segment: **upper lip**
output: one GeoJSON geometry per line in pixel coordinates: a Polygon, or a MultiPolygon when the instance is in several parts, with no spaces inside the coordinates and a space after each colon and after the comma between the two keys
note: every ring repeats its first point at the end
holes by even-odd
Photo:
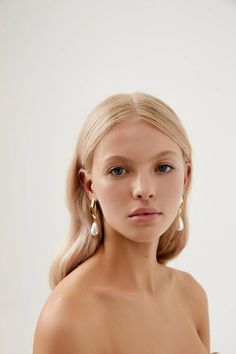
{"type": "Polygon", "coordinates": [[[134,210],[133,210],[131,214],[129,216],[141,215],[144,214],[155,214],[160,213],[159,211],[154,208],[138,208],[134,210]]]}

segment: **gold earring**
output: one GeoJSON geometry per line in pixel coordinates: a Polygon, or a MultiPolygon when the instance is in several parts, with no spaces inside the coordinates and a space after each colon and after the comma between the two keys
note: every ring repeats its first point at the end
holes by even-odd
{"type": "Polygon", "coordinates": [[[95,197],[94,199],[93,197],[90,205],[90,212],[92,216],[93,220],[93,222],[91,226],[91,235],[95,237],[99,235],[99,228],[97,220],[97,214],[96,216],[97,212],[96,203],[95,197]]]}
{"type": "Polygon", "coordinates": [[[181,203],[179,207],[178,216],[178,222],[177,231],[182,231],[184,229],[184,225],[183,220],[181,216],[181,215],[183,208],[184,204],[183,197],[181,199],[181,203]]]}

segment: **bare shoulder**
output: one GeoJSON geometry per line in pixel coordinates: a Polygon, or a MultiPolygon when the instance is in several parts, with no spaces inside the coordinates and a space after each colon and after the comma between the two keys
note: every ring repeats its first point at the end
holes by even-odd
{"type": "Polygon", "coordinates": [[[189,313],[192,318],[199,336],[204,344],[209,351],[210,349],[210,335],[209,320],[208,297],[206,291],[200,282],[194,278],[194,276],[187,272],[173,268],[171,268],[175,275],[177,279],[178,286],[182,294],[184,303],[186,306],[189,313]]]}
{"type": "Polygon", "coordinates": [[[194,297],[199,298],[199,296],[205,300],[207,300],[207,296],[206,292],[204,288],[199,281],[194,278],[194,276],[187,272],[171,267],[169,267],[174,274],[178,281],[178,283],[186,295],[190,295],[190,298],[194,297]]]}
{"type": "Polygon", "coordinates": [[[62,282],[52,291],[43,307],[38,320],[35,331],[33,349],[33,354],[65,354],[63,353],[72,354],[78,353],[80,349],[80,328],[82,328],[82,319],[83,297],[80,298],[80,292],[76,286],[76,283],[70,280],[62,282]]]}
{"type": "Polygon", "coordinates": [[[72,344],[73,340],[73,329],[71,325],[70,313],[70,309],[64,302],[63,298],[57,298],[53,303],[53,299],[45,304],[42,310],[39,318],[37,324],[35,332],[33,350],[33,354],[38,354],[42,353],[47,354],[74,353],[72,344]]]}

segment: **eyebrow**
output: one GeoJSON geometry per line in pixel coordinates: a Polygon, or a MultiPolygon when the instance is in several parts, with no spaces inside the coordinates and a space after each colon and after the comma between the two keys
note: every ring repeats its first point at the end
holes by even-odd
{"type": "MultiPolygon", "coordinates": [[[[164,150],[166,151],[162,151],[156,154],[151,160],[156,160],[158,158],[168,155],[172,155],[178,158],[178,156],[174,151],[170,150],[164,150]]],[[[118,155],[109,155],[111,156],[107,156],[104,160],[106,162],[112,161],[117,159],[120,160],[129,161],[127,162],[132,162],[132,159],[130,159],[124,156],[118,155]]]]}

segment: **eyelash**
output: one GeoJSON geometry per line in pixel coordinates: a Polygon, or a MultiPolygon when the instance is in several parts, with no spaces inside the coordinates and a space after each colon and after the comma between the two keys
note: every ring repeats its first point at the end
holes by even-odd
{"type": "MultiPolygon", "coordinates": [[[[173,169],[174,171],[174,167],[173,167],[168,164],[162,164],[157,167],[159,168],[163,166],[167,166],[171,169],[169,171],[165,172],[164,172],[158,171],[163,174],[170,173],[173,169]]],[[[109,172],[109,174],[113,175],[114,176],[123,176],[123,174],[119,175],[115,175],[111,173],[116,169],[121,169],[126,170],[126,169],[120,166],[115,166],[117,167],[113,167],[109,172]]]]}

